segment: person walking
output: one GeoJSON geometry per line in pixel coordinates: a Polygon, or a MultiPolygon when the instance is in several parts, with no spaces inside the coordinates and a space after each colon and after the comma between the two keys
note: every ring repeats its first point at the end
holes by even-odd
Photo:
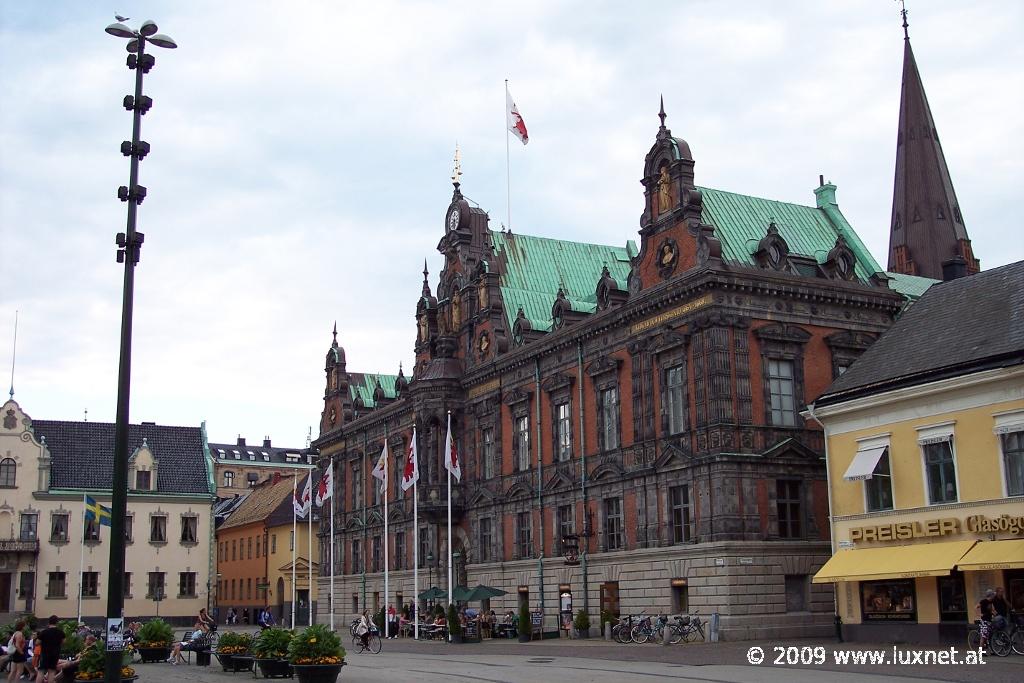
{"type": "Polygon", "coordinates": [[[9,648],[10,652],[10,669],[7,679],[8,683],[14,683],[19,680],[26,670],[25,665],[27,660],[26,651],[27,643],[23,631],[25,625],[25,621],[19,621],[15,624],[9,648]]]}
{"type": "Polygon", "coordinates": [[[39,642],[41,646],[39,652],[39,674],[36,679],[36,683],[52,683],[57,674],[57,666],[60,662],[60,645],[63,641],[63,630],[56,626],[60,621],[55,614],[50,617],[46,628],[39,632],[39,642]]]}

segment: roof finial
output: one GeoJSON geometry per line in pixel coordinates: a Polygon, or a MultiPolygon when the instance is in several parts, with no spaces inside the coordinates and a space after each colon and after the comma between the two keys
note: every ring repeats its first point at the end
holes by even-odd
{"type": "Polygon", "coordinates": [[[909,40],[908,26],[907,15],[908,13],[905,7],[905,0],[899,0],[901,7],[901,14],[903,19],[902,26],[903,27],[905,40],[909,40]]]}
{"type": "Polygon", "coordinates": [[[14,391],[14,377],[16,353],[17,326],[18,324],[18,311],[16,310],[15,314],[14,337],[12,353],[12,359],[11,382],[9,394],[10,397],[13,401],[14,391]]]}
{"type": "Polygon", "coordinates": [[[332,332],[334,345],[337,345],[337,324],[335,320],[334,323],[333,330],[332,332]]]}
{"type": "Polygon", "coordinates": [[[451,177],[454,185],[457,189],[459,186],[462,173],[459,147],[457,141],[455,150],[453,172],[451,177]]]}
{"type": "Polygon", "coordinates": [[[428,280],[428,273],[426,259],[424,259],[423,279],[422,296],[426,297],[430,297],[430,290],[428,280]]]}
{"type": "Polygon", "coordinates": [[[665,127],[665,123],[666,115],[664,107],[663,94],[660,97],[660,106],[659,117],[661,121],[661,128],[664,129],[665,127]]]}

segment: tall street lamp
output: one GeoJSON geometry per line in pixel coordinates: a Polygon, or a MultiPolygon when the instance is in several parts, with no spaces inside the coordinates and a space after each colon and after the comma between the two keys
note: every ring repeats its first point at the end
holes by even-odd
{"type": "MultiPolygon", "coordinates": [[[[146,196],[146,188],[138,184],[139,162],[149,153],[150,145],[140,139],[141,117],[152,107],[152,99],[142,94],[143,76],[155,65],[155,58],[144,51],[148,42],[163,48],[177,48],[175,41],[166,35],[158,33],[156,22],[146,20],[137,31],[120,22],[109,25],[105,30],[108,34],[127,39],[127,67],[135,72],[135,93],[124,98],[123,107],[133,113],[132,140],[121,143],[121,153],[130,158],[130,185],[118,187],[118,199],[128,203],[127,232],[117,234],[117,262],[125,264],[118,386],[112,490],[112,536],[108,569],[107,606],[106,614],[108,621],[123,619],[124,591],[125,522],[127,507],[127,489],[129,410],[134,269],[138,262],[144,235],[136,230],[137,209],[146,196]]],[[[105,681],[117,683],[121,680],[121,646],[108,637],[105,681]]]]}

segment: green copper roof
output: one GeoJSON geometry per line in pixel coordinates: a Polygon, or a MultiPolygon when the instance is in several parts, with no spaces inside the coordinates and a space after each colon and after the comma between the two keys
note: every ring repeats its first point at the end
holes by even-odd
{"type": "Polygon", "coordinates": [[[495,231],[489,231],[496,256],[504,259],[505,264],[500,282],[506,317],[511,328],[521,307],[535,330],[549,331],[552,327],[551,310],[560,287],[571,302],[574,310],[592,312],[596,309],[596,290],[604,265],[623,290],[630,270],[630,259],[637,254],[637,246],[631,241],[620,247],[574,242],[495,231]]]}
{"type": "Polygon", "coordinates": [[[774,222],[792,254],[814,257],[819,263],[823,262],[839,236],[843,236],[856,258],[855,273],[864,282],[874,273],[882,270],[834,204],[819,207],[805,206],[700,187],[703,198],[702,220],[715,227],[715,235],[721,241],[723,259],[745,265],[757,266],[753,256],[759,241],[765,237],[769,223],[774,222]]]}
{"type": "Polygon", "coordinates": [[[935,284],[942,282],[929,278],[892,272],[886,272],[886,275],[891,279],[889,284],[890,288],[898,292],[911,302],[916,300],[922,296],[928,288],[935,284]]]}
{"type": "Polygon", "coordinates": [[[349,387],[350,395],[353,400],[360,398],[365,408],[375,408],[374,392],[379,381],[386,398],[396,398],[396,385],[397,375],[390,375],[371,373],[351,373],[350,378],[350,383],[349,387]]]}

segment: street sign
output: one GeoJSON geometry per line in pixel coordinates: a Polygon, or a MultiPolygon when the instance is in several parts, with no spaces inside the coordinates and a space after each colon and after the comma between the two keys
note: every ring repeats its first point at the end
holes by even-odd
{"type": "Polygon", "coordinates": [[[106,630],[106,651],[121,651],[124,649],[123,628],[123,616],[116,618],[108,618],[106,630]]]}

